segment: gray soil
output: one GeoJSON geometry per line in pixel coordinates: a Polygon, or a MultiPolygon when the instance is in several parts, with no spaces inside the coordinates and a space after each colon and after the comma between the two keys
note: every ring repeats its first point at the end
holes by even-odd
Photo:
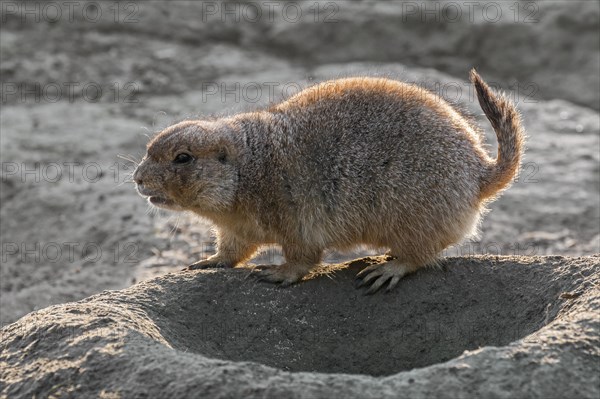
{"type": "MultiPolygon", "coordinates": [[[[381,397],[402,392],[411,397],[557,397],[598,397],[598,268],[600,241],[600,3],[594,1],[521,2],[517,18],[510,2],[481,2],[460,20],[428,20],[395,2],[328,2],[336,8],[332,20],[322,21],[332,9],[324,9],[315,23],[311,1],[299,2],[307,18],[292,22],[275,9],[274,20],[234,21],[201,16],[201,2],[136,2],[116,20],[107,2],[76,2],[102,8],[102,18],[95,23],[79,16],[54,22],[5,13],[0,28],[0,78],[3,88],[0,118],[2,173],[0,184],[0,320],[2,340],[0,391],[9,397],[94,395],[108,397],[193,395],[263,397],[381,397]],[[442,270],[428,269],[406,278],[392,294],[365,297],[350,284],[355,272],[373,257],[283,291],[255,281],[249,269],[180,273],[180,268],[215,252],[211,225],[191,215],[154,212],[136,193],[129,177],[150,136],[182,119],[229,114],[264,106],[317,81],[343,76],[364,75],[386,76],[420,84],[457,105],[483,127],[492,154],[497,141],[466,80],[471,66],[495,86],[507,90],[522,113],[528,137],[523,172],[508,191],[490,206],[478,236],[445,250],[442,270]],[[493,21],[482,11],[489,4],[502,6],[503,17],[493,21]],[[60,100],[44,90],[56,82],[63,89],[60,100]],[[102,86],[102,96],[81,90],[89,83],[102,86]],[[64,84],[76,83],[71,97],[64,84]]],[[[359,247],[351,253],[331,252],[325,260],[332,265],[381,252],[359,247]]],[[[278,263],[282,260],[279,248],[267,248],[253,263],[278,263]]]]}
{"type": "Polygon", "coordinates": [[[440,269],[425,269],[401,281],[397,290],[387,294],[365,296],[352,285],[356,271],[383,258],[366,258],[323,270],[327,273],[285,290],[256,282],[251,269],[210,270],[168,274],[120,291],[105,292],[78,302],[55,306],[30,314],[2,330],[2,393],[8,397],[150,397],[345,398],[423,397],[458,398],[486,397],[595,398],[600,394],[600,274],[598,257],[488,257],[448,258],[440,269]]]}

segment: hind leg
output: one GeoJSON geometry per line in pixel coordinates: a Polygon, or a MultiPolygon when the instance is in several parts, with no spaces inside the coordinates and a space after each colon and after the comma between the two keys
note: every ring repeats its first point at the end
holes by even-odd
{"type": "Polygon", "coordinates": [[[389,246],[391,250],[387,253],[396,259],[380,264],[372,265],[357,273],[357,287],[371,285],[366,293],[371,294],[377,291],[389,281],[387,288],[388,291],[394,288],[402,277],[428,265],[435,264],[441,251],[450,245],[459,241],[473,232],[478,222],[481,209],[476,206],[456,211],[453,220],[449,222],[447,220],[442,223],[443,218],[434,218],[415,225],[420,226],[429,226],[428,230],[419,229],[420,233],[416,235],[411,234],[412,229],[406,229],[401,233],[382,238],[381,244],[389,246]]]}

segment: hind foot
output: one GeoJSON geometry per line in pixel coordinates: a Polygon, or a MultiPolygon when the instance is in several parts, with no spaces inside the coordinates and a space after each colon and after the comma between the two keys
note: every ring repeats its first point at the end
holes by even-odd
{"type": "Polygon", "coordinates": [[[261,270],[257,274],[259,281],[266,281],[266,282],[278,284],[282,287],[286,287],[298,282],[305,276],[306,276],[312,267],[308,267],[303,265],[295,265],[286,263],[282,265],[278,265],[260,266],[261,270]]]}
{"type": "Polygon", "coordinates": [[[356,277],[356,288],[358,288],[372,284],[364,294],[372,294],[378,291],[385,283],[389,281],[386,291],[390,291],[397,285],[401,278],[410,273],[415,271],[418,267],[408,265],[397,260],[392,260],[385,263],[370,265],[358,273],[356,277]]]}

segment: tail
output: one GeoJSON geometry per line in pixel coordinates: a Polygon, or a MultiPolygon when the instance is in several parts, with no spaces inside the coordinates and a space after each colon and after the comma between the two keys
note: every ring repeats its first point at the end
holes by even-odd
{"type": "Polygon", "coordinates": [[[473,68],[469,76],[476,90],[479,103],[486,116],[490,122],[497,136],[498,144],[497,158],[490,167],[486,176],[482,179],[480,197],[482,199],[493,197],[500,191],[508,187],[518,173],[524,148],[525,134],[521,122],[520,115],[512,101],[504,95],[493,91],[482,79],[473,68]]]}

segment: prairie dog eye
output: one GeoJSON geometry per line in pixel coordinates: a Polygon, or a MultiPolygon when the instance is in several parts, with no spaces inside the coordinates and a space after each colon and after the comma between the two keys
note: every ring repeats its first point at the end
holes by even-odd
{"type": "Polygon", "coordinates": [[[193,159],[194,158],[190,155],[186,153],[179,153],[175,158],[173,161],[173,163],[178,164],[183,164],[191,162],[193,159]]]}

